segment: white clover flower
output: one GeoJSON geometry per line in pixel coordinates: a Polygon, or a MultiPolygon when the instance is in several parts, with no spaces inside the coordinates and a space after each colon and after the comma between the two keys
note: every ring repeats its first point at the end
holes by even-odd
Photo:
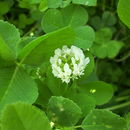
{"type": "Polygon", "coordinates": [[[63,46],[62,49],[59,49],[59,48],[55,50],[55,54],[54,56],[50,58],[50,62],[52,67],[52,73],[53,73],[55,77],[60,78],[62,81],[63,82],[69,83],[72,78],[72,80],[77,79],[81,76],[85,74],[84,73],[85,68],[90,61],[89,57],[84,58],[86,57],[85,56],[82,50],[79,48],[75,46],[71,46],[71,48],[66,47],[68,46],[63,46]]]}

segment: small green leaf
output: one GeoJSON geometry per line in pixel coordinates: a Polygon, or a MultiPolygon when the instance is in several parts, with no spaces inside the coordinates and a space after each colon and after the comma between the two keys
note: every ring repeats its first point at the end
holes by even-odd
{"type": "Polygon", "coordinates": [[[88,96],[92,96],[96,101],[96,104],[99,105],[101,105],[107,103],[112,97],[114,92],[113,87],[112,85],[111,87],[111,85],[104,82],[98,81],[94,81],[96,82],[90,82],[84,85],[80,85],[79,90],[84,93],[90,95],[88,96]]]}
{"type": "Polygon", "coordinates": [[[130,0],[119,0],[117,11],[118,11],[118,14],[120,18],[123,22],[125,24],[130,28],[130,16],[129,18],[130,14],[130,10],[129,12],[130,6],[130,0]]]}
{"type": "Polygon", "coordinates": [[[124,43],[120,42],[121,41],[111,40],[112,38],[112,31],[108,28],[103,28],[101,29],[100,30],[96,32],[96,35],[95,42],[90,49],[91,52],[96,56],[100,58],[104,58],[109,57],[107,58],[112,58],[116,57],[122,47],[123,47],[124,43]]]}
{"type": "Polygon", "coordinates": [[[76,34],[76,40],[74,44],[78,47],[84,49],[85,50],[91,47],[95,39],[95,34],[93,29],[89,26],[80,26],[82,27],[75,28],[76,34]]]}
{"type": "Polygon", "coordinates": [[[60,6],[62,2],[62,0],[48,0],[48,7],[51,8],[56,8],[60,7],[60,6]]]}
{"type": "Polygon", "coordinates": [[[102,16],[102,23],[106,26],[111,26],[115,25],[117,21],[116,16],[112,13],[108,11],[105,11],[102,16]]]}
{"type": "Polygon", "coordinates": [[[119,41],[113,40],[112,40],[107,43],[108,45],[107,51],[109,59],[110,58],[114,58],[119,52],[122,47],[123,47],[124,43],[119,41]]]}
{"type": "Polygon", "coordinates": [[[109,41],[110,39],[111,41],[112,36],[112,32],[110,28],[103,28],[101,29],[96,32],[95,41],[97,44],[101,44],[109,41]]]}
{"type": "Polygon", "coordinates": [[[9,11],[10,7],[8,2],[6,1],[0,1],[0,15],[4,15],[5,14],[9,11]]]}
{"type": "Polygon", "coordinates": [[[2,130],[51,130],[50,124],[49,121],[46,116],[44,112],[41,111],[35,107],[25,103],[16,103],[14,104],[8,105],[5,109],[2,116],[2,130]]]}
{"type": "Polygon", "coordinates": [[[81,109],[71,100],[67,99],[69,98],[59,97],[54,96],[49,100],[48,109],[48,116],[49,116],[51,121],[55,122],[55,123],[60,125],[63,126],[72,126],[76,124],[79,120],[81,116],[82,112],[81,114],[81,109]]]}
{"type": "Polygon", "coordinates": [[[66,7],[67,6],[71,3],[71,0],[62,0],[62,2],[60,6],[62,8],[66,7]]]}
{"type": "Polygon", "coordinates": [[[39,6],[39,10],[42,11],[46,11],[48,9],[48,5],[47,0],[42,0],[39,6]]]}
{"type": "Polygon", "coordinates": [[[83,130],[126,130],[126,123],[125,119],[109,111],[105,110],[100,110],[96,109],[94,110],[89,114],[87,115],[82,124],[83,130]]]}
{"type": "Polygon", "coordinates": [[[58,8],[59,7],[63,8],[69,5],[71,1],[72,0],[46,0],[47,2],[48,7],[51,8],[58,8]]]}
{"type": "Polygon", "coordinates": [[[36,4],[40,3],[41,0],[29,0],[28,2],[31,4],[36,4]]]}
{"type": "Polygon", "coordinates": [[[67,97],[68,97],[72,100],[81,108],[82,112],[82,116],[86,116],[89,112],[95,108],[95,99],[93,97],[86,95],[88,94],[81,93],[77,94],[79,93],[74,93],[73,91],[71,92],[68,94],[67,93],[67,97]]]}
{"type": "Polygon", "coordinates": [[[101,19],[99,16],[93,16],[90,20],[90,25],[92,26],[97,30],[101,29],[103,27],[101,19]]]}
{"type": "Polygon", "coordinates": [[[75,4],[80,4],[88,6],[96,6],[97,2],[97,0],[73,0],[71,1],[75,4]]]}
{"type": "Polygon", "coordinates": [[[90,50],[93,54],[100,58],[104,58],[109,57],[107,58],[112,58],[116,57],[122,47],[123,47],[124,43],[119,41],[114,40],[110,40],[110,41],[102,43],[103,44],[96,44],[95,42],[90,50]]]}

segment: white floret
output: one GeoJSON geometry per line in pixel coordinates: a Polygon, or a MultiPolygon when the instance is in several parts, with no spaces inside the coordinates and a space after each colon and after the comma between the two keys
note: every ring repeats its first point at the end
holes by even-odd
{"type": "Polygon", "coordinates": [[[55,50],[55,54],[54,56],[50,58],[50,62],[52,67],[52,73],[53,73],[55,77],[60,78],[62,81],[63,82],[69,83],[71,80],[78,79],[78,77],[82,76],[83,74],[84,76],[84,71],[86,66],[88,65],[90,61],[89,57],[84,58],[86,57],[85,56],[82,50],[79,48],[75,46],[71,46],[71,48],[66,47],[68,46],[63,46],[62,49],[59,49],[59,48],[55,50]]]}

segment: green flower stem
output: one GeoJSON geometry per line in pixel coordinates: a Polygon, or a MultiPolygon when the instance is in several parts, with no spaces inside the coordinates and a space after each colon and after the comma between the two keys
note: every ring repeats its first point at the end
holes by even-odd
{"type": "Polygon", "coordinates": [[[28,32],[24,34],[24,37],[28,36],[31,32],[35,31],[38,26],[38,23],[36,23],[28,32]]]}
{"type": "Polygon", "coordinates": [[[115,59],[116,62],[120,62],[124,61],[130,57],[130,50],[125,56],[120,59],[115,59]]]}
{"type": "Polygon", "coordinates": [[[114,110],[122,108],[130,105],[130,101],[125,103],[124,103],[110,107],[104,109],[110,110],[114,110]]]}
{"type": "Polygon", "coordinates": [[[130,98],[129,94],[128,96],[119,97],[114,100],[117,102],[118,102],[126,100],[129,98],[130,98]]]}
{"type": "Polygon", "coordinates": [[[82,126],[80,125],[78,126],[74,126],[75,129],[80,128],[82,128],[82,126]]]}

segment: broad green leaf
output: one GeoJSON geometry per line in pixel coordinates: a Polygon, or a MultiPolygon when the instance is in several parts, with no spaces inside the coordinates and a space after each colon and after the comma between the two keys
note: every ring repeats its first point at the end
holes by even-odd
{"type": "Polygon", "coordinates": [[[82,116],[86,116],[89,112],[95,108],[95,101],[93,97],[86,95],[88,94],[80,93],[74,93],[73,91],[71,92],[68,94],[67,93],[67,97],[68,97],[72,100],[81,108],[82,112],[82,116]]]}
{"type": "Polygon", "coordinates": [[[4,68],[0,70],[0,112],[2,111],[5,106],[5,105],[19,101],[22,101],[27,102],[31,104],[34,103],[37,98],[38,94],[37,86],[35,82],[30,78],[22,68],[17,67],[15,68],[4,68]]]}
{"type": "Polygon", "coordinates": [[[33,40],[37,38],[35,37],[23,37],[21,40],[21,41],[18,46],[17,51],[19,52],[28,44],[33,40]]]}
{"type": "Polygon", "coordinates": [[[43,106],[43,107],[47,106],[49,100],[52,95],[51,91],[50,91],[45,83],[43,83],[39,80],[35,83],[37,83],[38,89],[39,94],[37,100],[36,99],[36,104],[39,104],[43,106]]]}
{"type": "Polygon", "coordinates": [[[130,112],[126,115],[125,119],[126,118],[128,130],[130,130],[130,112]]]}
{"type": "Polygon", "coordinates": [[[16,103],[14,104],[8,105],[5,109],[2,116],[2,130],[51,130],[50,124],[49,121],[46,116],[44,112],[41,111],[35,107],[25,103],[16,103]]]}
{"type": "Polygon", "coordinates": [[[113,86],[104,82],[98,81],[94,81],[96,82],[91,82],[84,85],[80,85],[80,86],[79,90],[84,93],[90,95],[88,96],[92,96],[96,101],[96,104],[99,105],[101,105],[107,103],[112,97],[114,92],[113,87],[113,86]]]}
{"type": "Polygon", "coordinates": [[[54,77],[53,72],[52,74],[52,70],[49,66],[46,74],[47,75],[46,82],[48,87],[52,93],[52,94],[56,96],[60,96],[65,92],[63,91],[67,86],[68,88],[67,84],[63,83],[62,83],[61,79],[54,77]]]}
{"type": "Polygon", "coordinates": [[[96,6],[97,2],[97,0],[73,0],[71,1],[75,4],[80,4],[88,6],[96,6]]]}
{"type": "Polygon", "coordinates": [[[96,71],[93,71],[87,78],[87,79],[79,82],[79,86],[85,84],[89,82],[98,81],[99,81],[99,78],[96,71]]]}
{"type": "Polygon", "coordinates": [[[64,45],[69,45],[73,44],[73,43],[75,36],[75,35],[71,27],[66,27],[64,28],[59,30],[42,36],[32,41],[24,47],[21,51],[19,55],[19,61],[20,59],[21,63],[24,63],[32,65],[38,65],[44,62],[44,61],[48,61],[50,57],[53,53],[55,49],[62,47],[64,45]],[[33,57],[33,61],[32,59],[33,57]]]}
{"type": "Polygon", "coordinates": [[[43,29],[46,33],[54,31],[63,27],[64,26],[63,21],[62,15],[60,11],[57,9],[49,9],[44,15],[43,19],[42,20],[42,27],[43,29]]]}
{"type": "Polygon", "coordinates": [[[1,20],[0,21],[0,52],[1,50],[0,54],[4,59],[9,60],[15,59],[17,54],[17,48],[18,44],[20,41],[20,34],[18,30],[19,29],[16,29],[14,25],[7,23],[9,22],[5,22],[1,20]]]}
{"type": "Polygon", "coordinates": [[[95,109],[97,110],[93,110],[89,115],[87,115],[82,124],[83,130],[127,130],[126,127],[126,123],[125,119],[109,111],[105,110],[101,110],[95,109]]]}
{"type": "Polygon", "coordinates": [[[82,27],[75,28],[76,34],[76,40],[74,44],[78,47],[84,49],[85,50],[91,47],[95,39],[95,34],[93,29],[89,26],[80,26],[82,27]]]}
{"type": "Polygon", "coordinates": [[[65,26],[70,25],[73,27],[76,27],[81,26],[86,24],[88,20],[88,14],[85,8],[82,7],[77,5],[71,5],[61,10],[63,18],[64,24],[65,26]]]}
{"type": "Polygon", "coordinates": [[[0,68],[2,68],[9,67],[14,65],[14,61],[5,61],[0,55],[0,68]]]}
{"type": "Polygon", "coordinates": [[[130,16],[129,18],[130,14],[130,10],[129,12],[130,6],[130,0],[119,0],[117,11],[118,11],[118,14],[120,18],[123,22],[125,24],[130,28],[130,16]]]}
{"type": "Polygon", "coordinates": [[[81,114],[81,109],[71,100],[70,99],[59,96],[59,97],[54,96],[49,100],[48,107],[48,115],[51,121],[53,121],[53,122],[62,126],[72,126],[76,124],[79,120],[82,113],[81,114]]]}

